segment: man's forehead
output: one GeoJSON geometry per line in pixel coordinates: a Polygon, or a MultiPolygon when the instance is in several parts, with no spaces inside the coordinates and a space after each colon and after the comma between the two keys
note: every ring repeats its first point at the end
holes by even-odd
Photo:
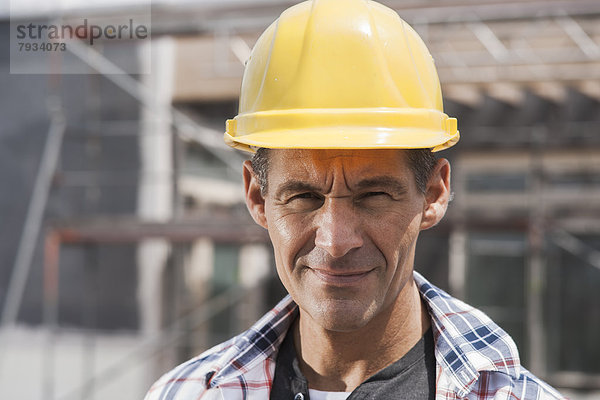
{"type": "Polygon", "coordinates": [[[276,160],[283,166],[287,164],[309,164],[333,163],[339,161],[349,164],[363,165],[368,164],[380,165],[382,166],[388,163],[395,165],[405,162],[405,151],[397,149],[272,149],[269,151],[272,162],[276,160]]]}
{"type": "Polygon", "coordinates": [[[386,177],[389,181],[406,182],[412,178],[412,174],[407,166],[403,152],[397,149],[381,150],[368,149],[352,150],[290,149],[278,149],[269,154],[269,179],[274,185],[278,186],[291,181],[299,181],[323,184],[327,186],[341,179],[346,184],[356,187],[360,182],[378,178],[379,186],[383,185],[380,177],[386,177]]]}

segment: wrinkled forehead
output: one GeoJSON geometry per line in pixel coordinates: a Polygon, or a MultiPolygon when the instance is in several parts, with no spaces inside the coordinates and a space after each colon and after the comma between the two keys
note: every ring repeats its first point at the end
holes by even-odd
{"type": "Polygon", "coordinates": [[[318,175],[342,171],[349,176],[379,175],[383,174],[388,175],[395,174],[401,176],[410,172],[408,167],[406,151],[397,149],[274,149],[270,149],[269,154],[269,173],[276,175],[318,175]]]}

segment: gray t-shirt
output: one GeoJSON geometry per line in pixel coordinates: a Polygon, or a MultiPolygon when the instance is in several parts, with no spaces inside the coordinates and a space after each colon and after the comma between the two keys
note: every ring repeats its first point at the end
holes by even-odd
{"type": "MultiPolygon", "coordinates": [[[[354,390],[347,400],[387,400],[391,399],[414,400],[427,400],[435,398],[436,365],[434,354],[434,340],[431,327],[416,345],[405,355],[400,359],[389,365],[366,380],[354,390]]],[[[276,361],[276,369],[270,399],[275,400],[309,400],[308,382],[300,370],[293,342],[293,336],[288,332],[280,348],[276,361]]]]}

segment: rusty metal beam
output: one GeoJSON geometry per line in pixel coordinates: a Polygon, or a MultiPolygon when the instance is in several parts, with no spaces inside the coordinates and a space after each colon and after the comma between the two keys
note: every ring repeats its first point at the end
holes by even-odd
{"type": "Polygon", "coordinates": [[[58,235],[62,243],[132,243],[151,238],[163,238],[175,242],[191,242],[202,237],[207,237],[217,242],[243,243],[254,242],[268,242],[268,236],[267,231],[251,221],[240,222],[232,218],[188,219],[184,221],[156,222],[147,222],[129,218],[122,218],[107,217],[88,220],[62,221],[51,224],[51,231],[58,235]]]}

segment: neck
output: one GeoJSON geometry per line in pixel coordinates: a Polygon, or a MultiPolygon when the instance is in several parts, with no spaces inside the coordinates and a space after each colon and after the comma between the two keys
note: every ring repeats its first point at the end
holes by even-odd
{"type": "Polygon", "coordinates": [[[350,332],[339,332],[327,330],[312,321],[310,316],[300,310],[300,315],[293,327],[295,345],[301,369],[308,381],[310,388],[327,391],[352,391],[369,377],[402,357],[419,341],[431,324],[426,307],[423,303],[415,283],[412,278],[393,303],[382,311],[365,326],[350,332]]]}

